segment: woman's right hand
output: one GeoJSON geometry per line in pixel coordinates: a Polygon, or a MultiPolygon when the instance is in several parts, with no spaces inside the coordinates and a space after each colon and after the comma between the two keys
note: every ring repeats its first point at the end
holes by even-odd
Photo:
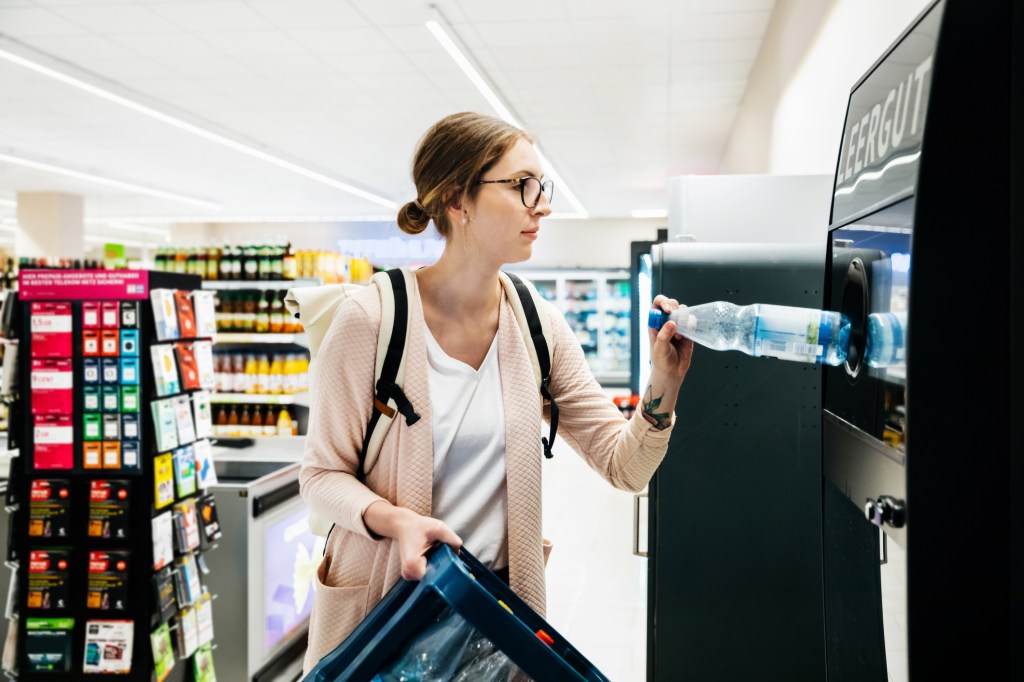
{"type": "Polygon", "coordinates": [[[398,546],[401,574],[402,578],[412,581],[423,579],[426,569],[425,553],[439,541],[448,544],[458,550],[463,543],[458,535],[442,521],[429,517],[420,515],[408,509],[395,506],[386,501],[379,500],[369,506],[364,513],[363,520],[369,530],[379,536],[392,538],[398,546]]]}

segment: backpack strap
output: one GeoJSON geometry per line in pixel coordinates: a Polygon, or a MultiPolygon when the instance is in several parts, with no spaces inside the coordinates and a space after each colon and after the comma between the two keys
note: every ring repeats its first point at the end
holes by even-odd
{"type": "Polygon", "coordinates": [[[405,352],[407,344],[409,323],[409,298],[407,277],[412,275],[402,267],[375,274],[372,279],[379,289],[382,310],[375,365],[375,393],[372,412],[359,456],[358,479],[364,482],[367,472],[372,469],[386,434],[397,413],[402,414],[410,427],[421,418],[404,393],[405,352]]]}
{"type": "Polygon", "coordinates": [[[539,295],[534,288],[515,274],[500,271],[499,276],[512,305],[532,362],[541,396],[550,403],[550,429],[548,438],[542,438],[544,456],[549,459],[553,457],[552,448],[557,431],[559,414],[558,407],[549,390],[551,362],[551,336],[548,320],[539,313],[539,295]]]}

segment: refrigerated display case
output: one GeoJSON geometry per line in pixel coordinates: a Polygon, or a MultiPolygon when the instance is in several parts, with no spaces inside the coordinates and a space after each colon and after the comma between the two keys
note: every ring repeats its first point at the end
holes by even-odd
{"type": "Polygon", "coordinates": [[[931,3],[851,90],[835,178],[823,306],[846,313],[853,325],[847,364],[825,370],[823,431],[825,627],[829,681],[962,679],[1016,679],[1022,672],[1020,514],[1021,467],[1017,456],[1024,414],[1020,398],[1022,326],[1021,281],[1021,172],[1022,4],[941,0],[931,3]],[[891,334],[876,334],[871,319],[895,320],[891,334]],[[880,338],[891,343],[884,358],[878,355],[880,338]]]}
{"type": "Polygon", "coordinates": [[[630,367],[630,297],[629,272],[622,270],[560,270],[548,271],[512,270],[517,274],[533,283],[541,296],[555,305],[563,314],[567,322],[576,334],[595,378],[605,386],[628,386],[630,367]]]}

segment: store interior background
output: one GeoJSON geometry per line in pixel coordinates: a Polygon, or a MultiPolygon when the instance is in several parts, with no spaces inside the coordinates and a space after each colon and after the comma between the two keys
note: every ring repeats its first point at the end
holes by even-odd
{"type": "MultiPolygon", "coordinates": [[[[426,2],[359,0],[228,1],[0,0],[0,142],[0,248],[6,257],[102,258],[103,243],[124,243],[129,258],[144,265],[167,243],[203,245],[287,236],[295,248],[336,249],[351,240],[404,239],[389,217],[394,210],[190,133],[15,62],[21,56],[221,135],[403,204],[415,197],[408,175],[412,151],[421,132],[443,115],[461,110],[494,111],[423,25],[430,15],[426,2]],[[20,158],[219,203],[218,211],[28,167],[20,158]]],[[[924,0],[576,0],[503,2],[439,1],[449,25],[538,142],[565,184],[556,185],[556,213],[573,213],[563,190],[570,187],[588,216],[545,221],[529,268],[629,269],[629,242],[651,239],[684,209],[670,203],[667,178],[689,174],[833,175],[850,87],[927,4],[924,0]],[[664,211],[658,218],[632,218],[635,209],[664,211]]],[[[545,530],[555,546],[548,572],[549,620],[613,680],[643,680],[645,661],[646,566],[632,554],[632,495],[611,489],[562,444],[545,467],[545,530]]],[[[827,211],[813,240],[825,245],[827,211]]],[[[699,235],[707,241],[738,239],[738,234],[699,235]]]]}

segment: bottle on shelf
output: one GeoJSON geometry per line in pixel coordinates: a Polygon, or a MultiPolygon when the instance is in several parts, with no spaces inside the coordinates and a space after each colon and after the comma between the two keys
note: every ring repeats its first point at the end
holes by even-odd
{"type": "Polygon", "coordinates": [[[217,405],[214,420],[214,435],[223,436],[227,434],[228,420],[227,410],[222,405],[217,405]]]}
{"type": "Polygon", "coordinates": [[[253,405],[253,410],[250,425],[250,431],[253,436],[263,436],[263,411],[260,405],[253,405]]]}
{"type": "Polygon", "coordinates": [[[273,436],[277,434],[277,428],[276,419],[274,411],[274,407],[270,405],[262,406],[263,416],[263,428],[262,435],[267,436],[273,436]]]}
{"type": "Polygon", "coordinates": [[[264,395],[269,393],[270,375],[270,364],[269,357],[265,354],[258,355],[257,367],[256,384],[252,392],[256,394],[264,395]]]}
{"type": "Polygon", "coordinates": [[[254,281],[258,279],[259,271],[259,252],[255,245],[250,243],[242,246],[242,263],[243,275],[242,279],[249,281],[254,281]]]}
{"type": "Polygon", "coordinates": [[[250,291],[245,293],[243,300],[242,318],[241,331],[248,333],[254,333],[256,325],[257,308],[256,297],[254,293],[250,291]]]}
{"type": "Polygon", "coordinates": [[[238,412],[235,406],[231,404],[227,418],[226,435],[234,437],[239,435],[239,419],[238,412]]]}
{"type": "Polygon", "coordinates": [[[280,406],[276,421],[277,429],[276,435],[281,436],[289,436],[293,435],[292,425],[293,421],[289,412],[286,406],[280,406]]]}
{"type": "Polygon", "coordinates": [[[648,326],[660,330],[666,321],[676,322],[676,333],[714,350],[738,350],[754,357],[771,357],[789,360],[832,365],[839,365],[845,362],[849,345],[850,321],[841,313],[796,307],[758,304],[740,306],[726,301],[719,301],[693,306],[681,306],[670,313],[653,309],[649,314],[648,326]]]}
{"type": "Polygon", "coordinates": [[[267,297],[269,304],[269,331],[272,333],[283,333],[284,329],[284,319],[285,313],[283,299],[286,293],[283,291],[267,291],[267,297]]]}
{"type": "Polygon", "coordinates": [[[251,413],[249,405],[243,405],[241,411],[241,415],[239,419],[239,435],[246,437],[250,436],[252,432],[251,425],[251,413]]]}
{"type": "Polygon", "coordinates": [[[267,333],[271,331],[270,316],[270,301],[268,300],[270,292],[264,295],[262,292],[255,293],[257,308],[254,329],[254,333],[267,333]]]}
{"type": "Polygon", "coordinates": [[[293,280],[297,278],[297,266],[296,255],[290,242],[286,242],[282,259],[282,279],[287,280],[293,280]]]}
{"type": "Polygon", "coordinates": [[[221,266],[221,249],[214,245],[210,245],[207,250],[206,269],[205,279],[215,281],[219,279],[221,266]]]}

